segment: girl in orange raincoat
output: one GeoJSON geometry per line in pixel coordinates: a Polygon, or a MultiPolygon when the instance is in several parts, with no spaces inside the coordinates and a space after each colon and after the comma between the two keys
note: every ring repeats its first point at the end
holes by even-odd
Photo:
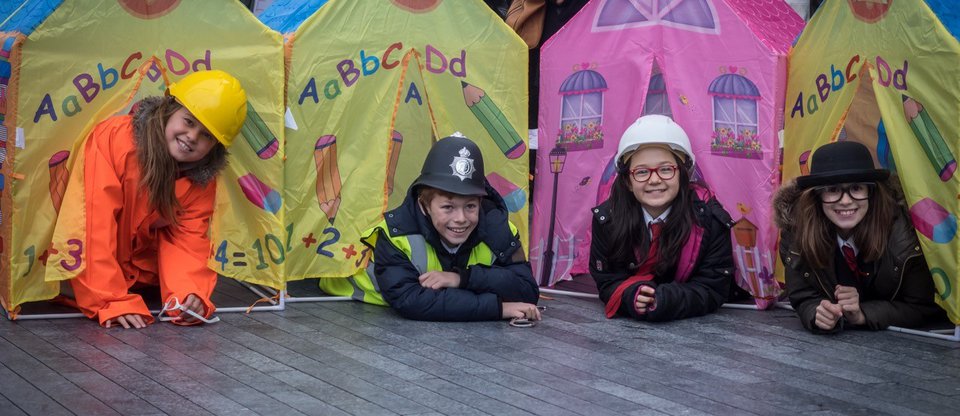
{"type": "Polygon", "coordinates": [[[216,309],[210,300],[218,275],[206,265],[211,246],[207,233],[214,206],[217,173],[226,165],[227,150],[246,118],[246,95],[238,80],[224,72],[215,70],[194,73],[170,86],[165,97],[153,97],[143,100],[133,115],[112,117],[97,125],[86,140],[84,169],[85,185],[87,267],[71,282],[79,308],[89,317],[97,319],[102,326],[120,325],[126,328],[142,328],[154,321],[141,295],[129,291],[136,284],[159,284],[164,305],[161,319],[187,325],[208,321],[216,309]]]}

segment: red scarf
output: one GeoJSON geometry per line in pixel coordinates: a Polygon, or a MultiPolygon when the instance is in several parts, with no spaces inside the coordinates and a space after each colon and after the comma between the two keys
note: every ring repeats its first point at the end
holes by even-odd
{"type": "Polygon", "coordinates": [[[662,223],[650,223],[651,237],[651,243],[645,260],[640,266],[636,273],[621,283],[616,289],[606,304],[605,311],[607,319],[615,316],[622,302],[622,295],[625,290],[636,283],[641,282],[647,282],[653,280],[653,268],[657,261],[657,251],[659,243],[659,239],[662,223]]]}

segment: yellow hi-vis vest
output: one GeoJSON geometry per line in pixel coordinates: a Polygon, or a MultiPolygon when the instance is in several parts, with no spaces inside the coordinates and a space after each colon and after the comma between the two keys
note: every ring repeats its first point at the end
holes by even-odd
{"type": "MultiPolygon", "coordinates": [[[[378,305],[387,305],[380,293],[374,269],[375,259],[371,256],[366,268],[358,270],[353,276],[342,278],[320,278],[320,289],[328,294],[338,296],[350,296],[355,300],[378,305]]],[[[426,243],[425,238],[419,234],[410,234],[405,236],[389,237],[390,241],[395,247],[403,252],[420,274],[430,271],[442,271],[442,267],[436,254],[434,247],[426,243]]],[[[494,258],[492,250],[485,243],[481,242],[471,250],[467,265],[471,266],[476,264],[491,265],[494,258]]],[[[387,236],[391,235],[385,220],[366,232],[366,236],[361,239],[363,243],[373,249],[376,245],[380,232],[387,236]]],[[[518,231],[514,224],[509,223],[512,234],[516,235],[518,231]]]]}

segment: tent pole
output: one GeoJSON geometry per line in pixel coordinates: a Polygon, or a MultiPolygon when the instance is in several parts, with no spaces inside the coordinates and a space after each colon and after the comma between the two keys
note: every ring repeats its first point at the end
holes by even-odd
{"type": "Polygon", "coordinates": [[[353,301],[352,297],[346,296],[323,296],[319,297],[290,297],[284,301],[288,303],[313,302],[341,301],[353,301]]]}
{"type": "MultiPolygon", "coordinates": [[[[81,313],[48,313],[46,314],[20,314],[14,320],[30,320],[53,319],[66,319],[83,318],[86,316],[81,313]]],[[[245,307],[231,307],[217,308],[216,312],[221,313],[244,313],[248,311],[280,311],[284,310],[282,305],[277,305],[275,306],[254,306],[253,308],[245,307]]],[[[155,315],[159,313],[159,310],[151,310],[150,313],[155,315]]]]}
{"type": "Polygon", "coordinates": [[[232,313],[245,313],[249,311],[256,311],[260,312],[267,311],[282,311],[283,307],[279,305],[274,306],[274,305],[269,306],[263,305],[265,306],[254,306],[253,308],[247,307],[231,307],[217,308],[215,312],[232,313]]]}
{"type": "Polygon", "coordinates": [[[597,299],[599,296],[595,294],[584,293],[578,292],[555,289],[550,289],[541,287],[539,290],[542,293],[575,297],[594,299],[597,299]]]}
{"type": "MultiPolygon", "coordinates": [[[[245,287],[250,291],[259,296],[267,301],[272,305],[276,305],[279,303],[272,298],[272,297],[265,294],[260,289],[253,285],[243,281],[238,281],[239,284],[245,287]]],[[[275,291],[272,295],[276,295],[275,291]]]]}
{"type": "Polygon", "coordinates": [[[733,309],[750,310],[759,310],[756,304],[745,304],[729,303],[725,303],[720,306],[723,308],[733,309]]]}
{"type": "Polygon", "coordinates": [[[893,326],[888,327],[887,330],[926,337],[956,342],[960,342],[960,324],[952,330],[953,335],[946,335],[937,332],[942,332],[937,330],[931,331],[917,330],[893,326]]]}

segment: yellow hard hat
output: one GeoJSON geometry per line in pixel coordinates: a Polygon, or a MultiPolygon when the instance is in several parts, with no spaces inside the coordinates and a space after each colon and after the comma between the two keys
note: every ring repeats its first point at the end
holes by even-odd
{"type": "Polygon", "coordinates": [[[194,117],[204,125],[217,140],[225,146],[229,147],[245,121],[247,109],[247,99],[245,91],[238,80],[226,72],[218,70],[211,70],[192,73],[178,82],[170,85],[167,93],[174,97],[192,113],[194,117]]]}

